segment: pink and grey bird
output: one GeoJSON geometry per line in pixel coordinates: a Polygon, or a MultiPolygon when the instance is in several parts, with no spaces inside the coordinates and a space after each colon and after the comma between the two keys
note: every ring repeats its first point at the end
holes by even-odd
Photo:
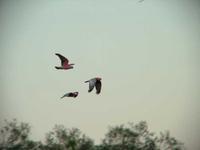
{"type": "Polygon", "coordinates": [[[101,82],[101,78],[100,77],[96,77],[94,78],[93,78],[87,81],[85,81],[85,83],[89,82],[89,88],[88,92],[91,92],[94,88],[95,86],[96,90],[96,94],[99,94],[101,91],[102,83],[101,82]]]}
{"type": "Polygon", "coordinates": [[[74,64],[69,64],[69,63],[68,59],[63,56],[60,54],[56,53],[55,55],[56,55],[60,58],[61,62],[61,66],[55,66],[56,69],[62,69],[67,70],[68,69],[72,69],[74,64]]]}
{"type": "Polygon", "coordinates": [[[65,94],[59,99],[61,99],[65,97],[71,97],[76,98],[77,97],[79,93],[77,92],[70,92],[65,94]]]}

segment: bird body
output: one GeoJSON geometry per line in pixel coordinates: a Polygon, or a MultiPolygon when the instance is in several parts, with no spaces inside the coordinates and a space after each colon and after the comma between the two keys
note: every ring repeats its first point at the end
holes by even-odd
{"type": "Polygon", "coordinates": [[[101,91],[101,86],[102,86],[101,82],[101,78],[97,77],[93,78],[89,80],[85,81],[85,83],[89,82],[89,88],[88,92],[91,92],[94,88],[95,86],[96,90],[96,94],[99,94],[101,91]]]}
{"type": "Polygon", "coordinates": [[[74,64],[69,64],[69,63],[68,59],[60,54],[56,53],[55,55],[56,55],[60,58],[61,62],[61,66],[55,66],[56,69],[62,69],[67,70],[68,69],[72,69],[74,64]]]}
{"type": "Polygon", "coordinates": [[[59,99],[61,99],[65,97],[71,97],[76,98],[77,97],[79,93],[77,92],[70,92],[65,94],[59,99]]]}

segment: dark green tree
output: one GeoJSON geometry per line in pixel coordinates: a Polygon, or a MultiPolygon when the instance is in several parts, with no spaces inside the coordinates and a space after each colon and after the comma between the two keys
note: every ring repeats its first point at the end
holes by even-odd
{"type": "Polygon", "coordinates": [[[92,140],[83,134],[81,134],[80,130],[76,128],[68,129],[67,129],[62,125],[56,125],[52,131],[48,133],[47,133],[46,137],[45,148],[51,150],[51,149],[54,150],[92,150],[94,149],[94,145],[93,140],[92,140]]]}
{"type": "Polygon", "coordinates": [[[11,121],[5,121],[5,125],[0,129],[0,150],[185,150],[184,145],[176,139],[170,135],[169,131],[165,132],[161,132],[159,136],[157,136],[153,133],[149,131],[146,121],[143,121],[137,124],[130,123],[127,125],[123,125],[112,127],[110,127],[100,145],[94,145],[93,140],[88,137],[80,132],[80,130],[76,128],[68,129],[61,125],[55,125],[52,131],[46,134],[45,143],[33,141],[29,139],[30,132],[30,128],[29,124],[25,123],[18,123],[16,119],[15,119],[11,121]]]}
{"type": "Polygon", "coordinates": [[[123,125],[112,127],[110,127],[108,133],[106,133],[105,137],[102,141],[102,144],[96,147],[97,150],[183,150],[184,148],[182,143],[181,143],[173,137],[170,136],[169,132],[163,133],[158,137],[153,133],[149,131],[147,124],[145,121],[143,121],[139,123],[134,125],[133,123],[129,123],[128,126],[123,125]]]}
{"type": "Polygon", "coordinates": [[[176,139],[175,138],[170,136],[170,132],[168,131],[164,132],[165,133],[161,132],[160,135],[156,140],[156,142],[158,150],[181,150],[185,149],[184,144],[180,142],[176,139]]]}
{"type": "Polygon", "coordinates": [[[134,125],[131,123],[129,123],[128,127],[122,125],[114,127],[110,127],[108,132],[102,142],[102,149],[109,150],[122,150],[120,149],[127,150],[152,150],[156,148],[155,139],[154,134],[149,132],[147,127],[147,123],[143,121],[138,124],[134,125]]]}
{"type": "Polygon", "coordinates": [[[0,133],[0,149],[5,150],[22,150],[33,149],[39,145],[41,143],[39,142],[34,142],[30,140],[29,141],[30,128],[29,124],[25,123],[18,123],[16,119],[15,119],[11,121],[9,121],[5,120],[5,125],[1,128],[0,133]]]}

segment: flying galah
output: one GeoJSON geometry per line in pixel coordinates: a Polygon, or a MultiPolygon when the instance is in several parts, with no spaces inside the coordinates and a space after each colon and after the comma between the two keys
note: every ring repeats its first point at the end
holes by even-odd
{"type": "Polygon", "coordinates": [[[96,94],[99,94],[101,91],[101,78],[100,77],[96,77],[94,78],[93,78],[87,81],[85,81],[85,83],[89,82],[89,88],[88,92],[91,92],[94,88],[95,86],[96,90],[96,94]]]}
{"type": "Polygon", "coordinates": [[[77,97],[79,93],[77,92],[70,92],[65,94],[59,99],[61,99],[65,97],[71,97],[76,98],[77,97]]]}
{"type": "Polygon", "coordinates": [[[56,69],[62,69],[67,70],[68,69],[72,69],[74,64],[69,64],[69,63],[68,59],[61,55],[57,53],[54,55],[56,55],[60,58],[61,62],[61,66],[55,66],[56,69]]]}

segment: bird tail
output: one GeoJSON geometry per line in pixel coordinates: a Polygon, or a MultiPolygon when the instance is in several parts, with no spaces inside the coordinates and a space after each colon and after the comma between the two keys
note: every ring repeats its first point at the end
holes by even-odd
{"type": "Polygon", "coordinates": [[[88,80],[83,83],[85,83],[89,82],[89,80],[88,80]]]}

